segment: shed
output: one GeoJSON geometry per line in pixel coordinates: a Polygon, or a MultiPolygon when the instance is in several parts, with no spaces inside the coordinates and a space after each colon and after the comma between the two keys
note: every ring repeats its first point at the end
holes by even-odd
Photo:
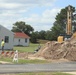
{"type": "Polygon", "coordinates": [[[22,32],[15,32],[14,35],[14,46],[29,46],[29,41],[30,37],[26,34],[22,32]]]}

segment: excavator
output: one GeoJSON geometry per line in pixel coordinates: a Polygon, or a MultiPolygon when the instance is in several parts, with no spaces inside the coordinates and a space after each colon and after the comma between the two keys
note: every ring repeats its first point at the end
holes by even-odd
{"type": "Polygon", "coordinates": [[[73,32],[75,25],[72,25],[72,16],[76,17],[76,14],[73,14],[70,4],[68,7],[67,14],[67,18],[66,31],[66,36],[65,37],[63,36],[58,36],[57,42],[58,41],[60,43],[61,43],[66,40],[68,40],[72,37],[76,37],[76,32],[73,32]]]}

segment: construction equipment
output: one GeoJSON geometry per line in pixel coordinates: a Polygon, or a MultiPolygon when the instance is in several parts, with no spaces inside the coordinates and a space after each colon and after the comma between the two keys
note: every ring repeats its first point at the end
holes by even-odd
{"type": "Polygon", "coordinates": [[[69,4],[67,11],[67,21],[66,28],[66,32],[65,36],[59,36],[58,38],[58,42],[60,43],[64,41],[62,40],[69,39],[70,39],[73,33],[73,32],[72,19],[73,13],[72,8],[69,4]],[[63,39],[63,37],[64,37],[64,38],[63,39]]]}
{"type": "Polygon", "coordinates": [[[72,35],[72,10],[70,5],[68,6],[67,15],[67,20],[66,31],[67,36],[68,35],[72,35]]]}

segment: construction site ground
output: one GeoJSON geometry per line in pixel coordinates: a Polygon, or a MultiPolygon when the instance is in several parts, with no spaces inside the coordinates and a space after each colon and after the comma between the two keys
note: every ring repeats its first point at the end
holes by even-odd
{"type": "MultiPolygon", "coordinates": [[[[69,62],[69,61],[76,61],[76,38],[73,38],[73,37],[70,40],[67,40],[60,43],[56,41],[50,41],[44,44],[44,45],[41,47],[38,52],[35,52],[35,53],[29,53],[29,52],[19,53],[19,58],[22,58],[22,59],[32,59],[33,60],[33,59],[39,59],[39,60],[47,60],[51,62],[55,62],[56,63],[56,62],[69,62]]],[[[71,73],[75,73],[76,74],[76,72],[71,72],[71,73]]],[[[3,63],[8,63],[8,62],[3,62],[3,63]]],[[[1,61],[2,62],[2,61],[1,61]]]]}
{"type": "Polygon", "coordinates": [[[37,52],[34,54],[33,55],[33,56],[38,58],[41,57],[42,57],[49,60],[49,59],[52,60],[64,60],[62,59],[70,61],[76,61],[76,38],[71,38],[70,40],[64,41],[60,43],[56,41],[50,41],[43,45],[45,46],[41,47],[41,49],[37,52]]]}

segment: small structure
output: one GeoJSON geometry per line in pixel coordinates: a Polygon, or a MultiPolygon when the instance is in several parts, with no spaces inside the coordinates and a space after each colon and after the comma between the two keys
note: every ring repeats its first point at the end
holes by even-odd
{"type": "Polygon", "coordinates": [[[13,62],[17,62],[18,64],[18,50],[16,50],[13,58],[13,62]]]}
{"type": "Polygon", "coordinates": [[[4,49],[6,50],[7,49],[11,49],[9,50],[13,49],[13,42],[14,36],[13,32],[9,30],[1,25],[0,26],[0,50],[1,48],[1,44],[2,38],[5,42],[4,49]]]}
{"type": "Polygon", "coordinates": [[[26,34],[21,32],[18,32],[14,33],[14,46],[29,46],[29,41],[30,37],[26,34]]]}

